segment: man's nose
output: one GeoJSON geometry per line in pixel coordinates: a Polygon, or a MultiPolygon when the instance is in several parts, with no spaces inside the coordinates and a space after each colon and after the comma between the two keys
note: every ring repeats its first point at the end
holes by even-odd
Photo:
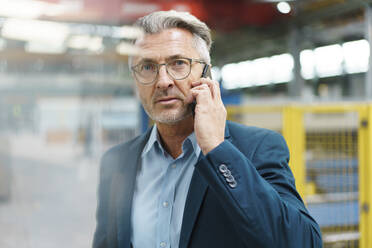
{"type": "Polygon", "coordinates": [[[174,85],[174,81],[173,80],[167,72],[166,67],[165,65],[161,65],[159,68],[158,79],[156,83],[156,87],[159,88],[169,88],[173,86],[174,85]]]}

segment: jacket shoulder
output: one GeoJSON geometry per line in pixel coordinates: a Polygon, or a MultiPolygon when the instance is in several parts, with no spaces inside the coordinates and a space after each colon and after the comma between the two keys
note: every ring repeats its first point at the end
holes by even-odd
{"type": "Polygon", "coordinates": [[[240,150],[244,152],[249,154],[250,152],[254,151],[263,143],[268,143],[277,144],[287,150],[287,145],[283,136],[279,133],[275,131],[263,128],[252,126],[248,126],[241,124],[229,121],[227,124],[232,141],[240,150]]]}
{"type": "Polygon", "coordinates": [[[112,147],[104,153],[101,159],[101,172],[104,170],[115,170],[119,169],[119,167],[122,161],[126,161],[127,156],[139,156],[143,148],[143,147],[147,140],[149,132],[151,131],[147,131],[147,132],[134,138],[130,140],[114,146],[112,147]]]}
{"type": "Polygon", "coordinates": [[[111,159],[118,156],[119,155],[124,151],[128,150],[131,146],[134,143],[142,136],[138,136],[128,141],[121,143],[110,148],[103,154],[102,159],[103,160],[111,159]]]}
{"type": "Polygon", "coordinates": [[[270,136],[282,137],[282,135],[276,131],[271,130],[263,128],[252,126],[247,126],[239,123],[228,121],[227,123],[229,130],[230,134],[233,138],[244,139],[252,139],[259,140],[269,135],[270,136]]]}

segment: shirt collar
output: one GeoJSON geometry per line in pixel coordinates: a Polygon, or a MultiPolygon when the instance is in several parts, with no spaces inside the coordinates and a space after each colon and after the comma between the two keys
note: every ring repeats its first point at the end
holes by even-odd
{"type": "Polygon", "coordinates": [[[198,144],[197,141],[195,134],[195,132],[192,132],[186,139],[184,142],[186,142],[186,140],[189,140],[191,142],[193,149],[194,153],[198,158],[201,151],[201,149],[198,144]]]}
{"type": "MultiPolygon", "coordinates": [[[[163,153],[165,152],[161,144],[159,135],[158,133],[156,124],[154,124],[150,135],[147,143],[143,150],[142,154],[140,155],[144,156],[152,149],[153,149],[156,143],[163,153]]],[[[187,142],[191,142],[192,147],[195,154],[198,157],[201,151],[201,149],[198,144],[196,138],[195,133],[193,132],[184,140],[182,148],[184,149],[186,141],[187,142]]]]}
{"type": "Polygon", "coordinates": [[[157,143],[158,142],[160,146],[161,147],[158,137],[157,128],[155,124],[153,127],[150,135],[146,145],[145,146],[142,153],[142,156],[144,156],[154,147],[155,143],[157,143]]]}

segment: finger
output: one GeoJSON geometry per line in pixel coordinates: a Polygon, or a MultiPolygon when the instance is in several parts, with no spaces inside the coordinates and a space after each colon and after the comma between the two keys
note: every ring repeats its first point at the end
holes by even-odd
{"type": "Polygon", "coordinates": [[[193,82],[192,85],[194,87],[199,86],[203,84],[209,85],[207,86],[210,88],[212,96],[213,99],[214,97],[215,91],[216,91],[214,83],[211,79],[207,78],[200,78],[200,80],[198,81],[193,82]]]}
{"type": "Polygon", "coordinates": [[[208,85],[212,92],[212,95],[215,100],[215,98],[217,99],[221,99],[221,96],[219,84],[218,82],[210,79],[211,78],[205,78],[207,79],[202,78],[201,81],[203,83],[209,84],[208,85]]]}
{"type": "Polygon", "coordinates": [[[212,93],[208,85],[206,84],[201,84],[191,89],[190,91],[192,95],[196,100],[198,103],[203,102],[207,102],[210,100],[212,100],[212,93]]]}
{"type": "Polygon", "coordinates": [[[213,82],[213,79],[212,81],[209,77],[207,78],[199,78],[198,80],[191,83],[193,87],[194,87],[207,82],[213,82]]]}
{"type": "Polygon", "coordinates": [[[196,91],[194,92],[200,91],[204,91],[210,94],[211,96],[212,94],[211,90],[208,84],[202,83],[204,84],[201,84],[195,87],[191,88],[191,91],[196,91]]]}
{"type": "Polygon", "coordinates": [[[199,90],[203,89],[203,87],[199,87],[203,84],[201,83],[203,82],[197,81],[191,83],[192,89],[191,87],[190,92],[186,100],[186,102],[192,103],[191,102],[195,100],[196,100],[196,94],[192,94],[192,90],[194,89],[198,89],[199,90]]]}
{"type": "Polygon", "coordinates": [[[201,81],[195,81],[191,83],[191,86],[194,87],[200,86],[202,83],[201,81]]]}
{"type": "Polygon", "coordinates": [[[201,80],[200,80],[202,84],[206,84],[209,88],[211,92],[212,97],[214,100],[215,91],[215,87],[213,83],[210,79],[205,78],[201,78],[201,80]]]}

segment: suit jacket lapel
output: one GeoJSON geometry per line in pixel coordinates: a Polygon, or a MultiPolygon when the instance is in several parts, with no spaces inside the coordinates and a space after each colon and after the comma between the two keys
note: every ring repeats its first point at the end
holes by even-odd
{"type": "MultiPolygon", "coordinates": [[[[194,225],[203,199],[207,189],[207,183],[195,169],[194,171],[187,196],[183,217],[181,232],[179,246],[179,248],[186,248],[189,242],[190,237],[194,225]]],[[[202,153],[199,157],[199,161],[204,157],[202,153]]]]}
{"type": "MultiPolygon", "coordinates": [[[[208,186],[206,182],[198,172],[194,170],[187,197],[184,211],[181,232],[179,246],[179,248],[187,248],[191,235],[192,231],[198,215],[201,204],[207,191],[208,186]]],[[[231,140],[228,127],[228,123],[226,123],[225,132],[225,140],[231,140]]],[[[198,159],[198,162],[204,158],[204,155],[201,153],[198,159]]]]}
{"type": "Polygon", "coordinates": [[[112,188],[111,191],[115,191],[114,195],[116,199],[114,199],[115,207],[115,212],[114,216],[116,216],[117,243],[119,248],[130,248],[131,226],[131,216],[132,202],[135,184],[136,174],[141,161],[140,157],[143,149],[148,139],[149,134],[151,133],[151,129],[150,129],[137,140],[129,146],[129,149],[120,151],[120,157],[118,161],[120,169],[118,173],[113,178],[112,188]]]}

